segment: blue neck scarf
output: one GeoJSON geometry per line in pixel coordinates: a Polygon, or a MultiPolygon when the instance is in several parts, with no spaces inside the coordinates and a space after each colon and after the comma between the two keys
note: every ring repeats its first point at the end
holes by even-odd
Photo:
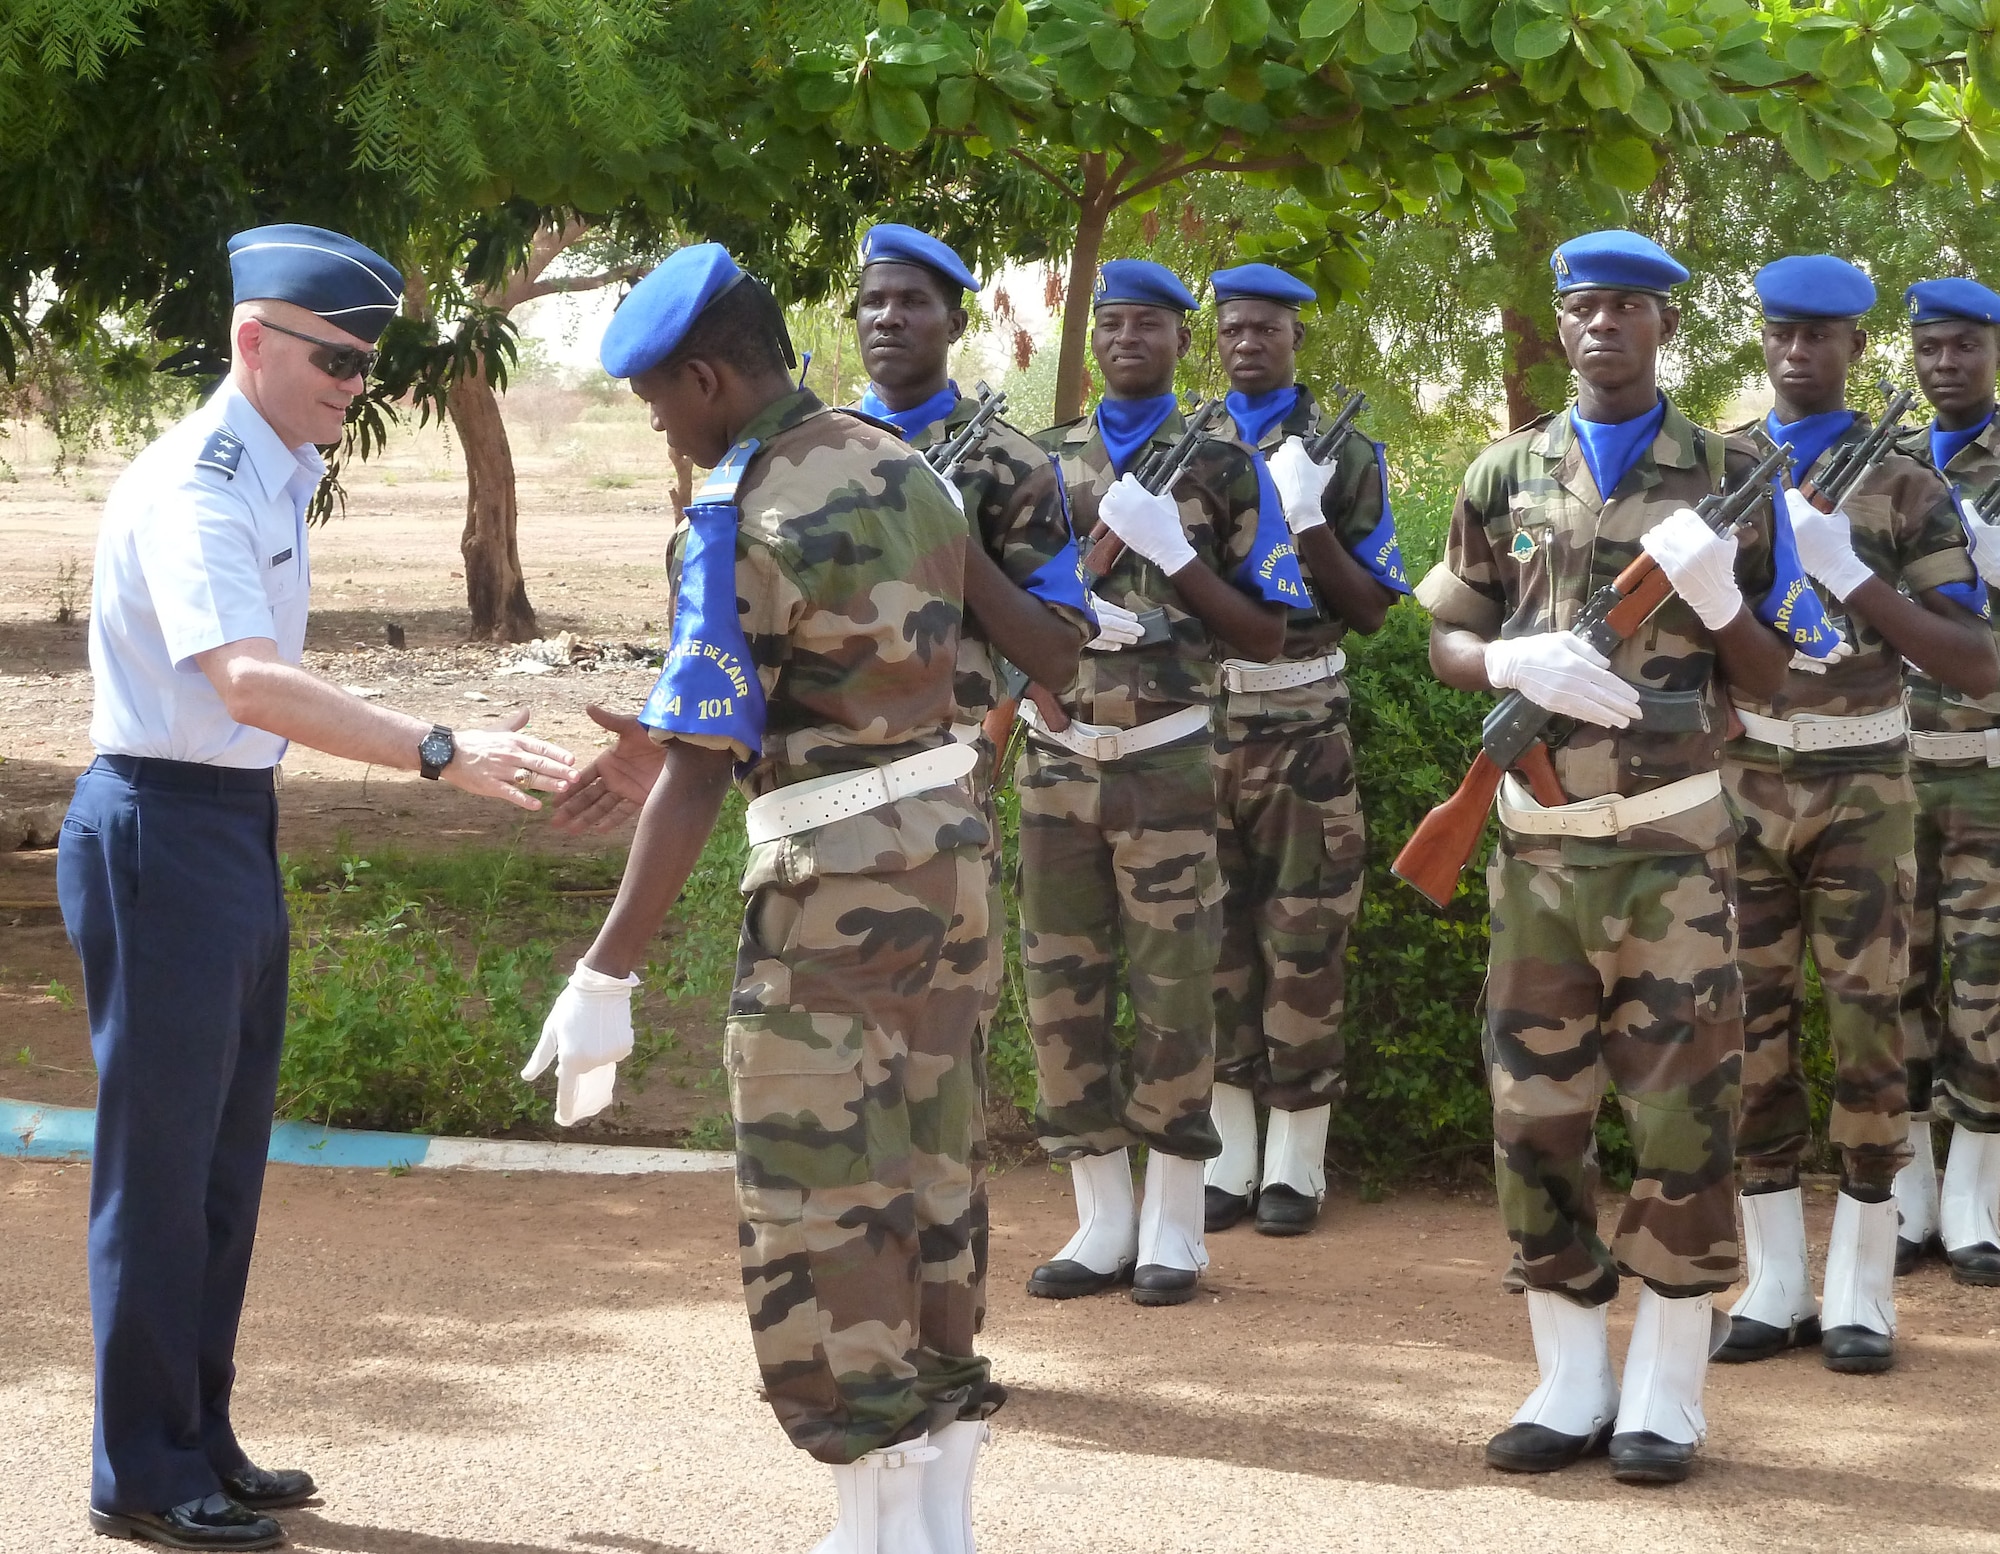
{"type": "Polygon", "coordinates": [[[1986,418],[1973,427],[1961,430],[1945,430],[1934,422],[1929,434],[1931,451],[1935,468],[1942,473],[1954,458],[1982,434],[1993,423],[1993,415],[1990,411],[1986,418]]]}
{"type": "Polygon", "coordinates": [[[1804,417],[1792,423],[1780,423],[1774,410],[1766,415],[1765,432],[1775,445],[1790,442],[1792,449],[1792,467],[1795,480],[1804,477],[1832,445],[1855,424],[1856,412],[1843,409],[1804,417]]]}
{"type": "Polygon", "coordinates": [[[955,382],[948,382],[945,388],[917,406],[901,411],[892,410],[877,395],[871,382],[857,406],[861,412],[894,426],[906,440],[913,440],[931,426],[946,419],[955,408],[961,395],[955,382]]]}
{"type": "Polygon", "coordinates": [[[1102,399],[1095,412],[1096,426],[1107,450],[1111,455],[1114,474],[1126,474],[1128,464],[1179,405],[1175,394],[1168,394],[1142,399],[1102,399]]]}
{"type": "Polygon", "coordinates": [[[1657,435],[1663,423],[1666,405],[1662,398],[1648,411],[1638,417],[1618,423],[1600,423],[1583,419],[1574,405],[1569,412],[1569,420],[1582,448],[1585,460],[1603,501],[1608,503],[1616,489],[1657,435]]]}
{"type": "Polygon", "coordinates": [[[1233,390],[1225,395],[1225,405],[1235,424],[1242,440],[1253,449],[1259,445],[1271,429],[1283,421],[1296,406],[1299,393],[1297,385],[1292,384],[1257,395],[1246,395],[1233,390]]]}

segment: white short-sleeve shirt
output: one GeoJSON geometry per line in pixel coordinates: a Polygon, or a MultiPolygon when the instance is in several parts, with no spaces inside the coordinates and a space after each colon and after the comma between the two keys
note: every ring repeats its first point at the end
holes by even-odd
{"type": "Polygon", "coordinates": [[[99,752],[244,768],[273,767],[286,751],[284,738],[234,721],[193,657],[210,649],[250,638],[271,639],[284,662],[298,663],[304,644],[309,585],[305,513],[326,467],[314,447],[288,448],[235,384],[227,378],[211,397],[143,451],[119,478],[108,499],[96,551],[89,647],[95,694],[90,739],[99,752]]]}

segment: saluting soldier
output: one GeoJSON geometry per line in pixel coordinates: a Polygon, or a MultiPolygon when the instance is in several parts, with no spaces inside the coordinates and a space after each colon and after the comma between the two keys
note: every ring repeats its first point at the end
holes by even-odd
{"type": "Polygon", "coordinates": [[[1152,454],[1171,450],[1185,428],[1173,391],[1176,365],[1192,343],[1185,316],[1196,303],[1178,278],[1155,262],[1122,260],[1104,264],[1093,298],[1092,348],[1106,391],[1094,414],[1039,434],[1036,443],[1058,455],[1078,534],[1089,536],[1100,522],[1124,546],[1093,591],[1103,630],[1083,656],[1060,726],[1031,699],[1020,706],[1029,731],[1015,776],[1021,811],[1020,901],[1024,969],[1039,1085],[1036,1126],[1045,1150],[1069,1164],[1080,1216],[1077,1234],[1030,1278],[1030,1293],[1055,1299],[1089,1295],[1129,1280],[1134,1302],[1159,1306],[1191,1300],[1205,1264],[1202,1164],[1220,1149],[1209,1108],[1215,1050],[1212,980],[1221,932],[1211,714],[1218,693],[1220,649],[1261,662],[1282,652],[1284,608],[1305,598],[1281,512],[1264,510],[1253,463],[1241,447],[1210,439],[1170,494],[1150,494],[1133,474],[1152,454]],[[1136,1029],[1128,1055],[1114,1035],[1120,948],[1136,1029]],[[1129,1149],[1148,1147],[1143,1215],[1135,1205],[1129,1149]]]}
{"type": "Polygon", "coordinates": [[[1467,470],[1442,559],[1416,590],[1434,620],[1430,654],[1440,679],[1463,690],[1520,692],[1555,714],[1553,763],[1567,802],[1545,808],[1511,775],[1501,786],[1499,845],[1489,870],[1491,954],[1485,1021],[1500,1206],[1515,1249],[1506,1285],[1525,1292],[1541,1382],[1486,1454],[1494,1467],[1549,1472],[1609,1447],[1615,1477],[1632,1482],[1683,1479],[1706,1428],[1701,1393],[1717,1326],[1711,1296],[1735,1280],[1738,1261],[1730,1177],[1743,1028],[1730,887],[1736,826],[1721,784],[1723,680],[1755,695],[1777,690],[1791,647],[1745,600],[1775,601],[1769,504],[1739,537],[1719,536],[1690,507],[1745,476],[1754,459],[1746,445],[1694,426],[1657,389],[1657,357],[1679,322],[1669,294],[1688,272],[1647,237],[1613,230],[1572,239],[1554,252],[1558,336],[1579,383],[1573,404],[1491,444],[1467,470]],[[1662,566],[1676,593],[1607,660],[1570,632],[1587,599],[1644,551],[1662,566]],[[1597,1235],[1594,1124],[1606,1081],[1615,1083],[1631,1136],[1636,1172],[1609,1249],[1597,1235]],[[1604,1316],[1624,1273],[1643,1281],[1621,1390],[1611,1367],[1604,1316]]]}
{"type": "Polygon", "coordinates": [[[646,796],[618,900],[549,1017],[543,1044],[579,1071],[597,1072],[630,1049],[634,974],[711,833],[733,770],[750,798],[742,944],[724,1037],[737,1144],[743,1278],[764,1392],[791,1441],[833,1469],[840,1515],[819,1554],[967,1554],[972,1472],[1000,1393],[974,1346],[981,1281],[972,1246],[972,1119],[979,1097],[973,1039],[989,979],[987,821],[968,782],[978,753],[952,736],[968,545],[966,519],[937,475],[895,436],[792,385],[792,348],[775,298],[714,243],[682,248],[639,283],[612,319],[600,351],[606,372],[629,380],[675,448],[712,470],[673,541],[674,605],[667,664],[639,719],[665,751],[646,796]]]}
{"type": "MultiPolygon", "coordinates": [[[[2000,931],[2000,695],[1973,696],[1912,666],[1907,675],[1911,755],[1916,797],[1916,893],[1902,1024],[1908,1051],[1911,1161],[1895,1179],[1899,1214],[1897,1273],[1911,1272],[1927,1248],[1941,1244],[1954,1278],[1970,1284],[2000,1285],[2000,931]],[[1930,1130],[1934,1107],[1953,1125],[1941,1206],[1930,1130]]],[[[2000,529],[1964,510],[2000,487],[2000,431],[1994,420],[1996,366],[2000,366],[2000,295],[1973,279],[1949,278],[1915,284],[1905,293],[1918,384],[1936,412],[1933,424],[1901,440],[1900,451],[1941,474],[1959,496],[1990,621],[1993,585],[2000,582],[2000,529]]]]}
{"type": "Polygon", "coordinates": [[[287,1014],[289,928],[277,862],[275,769],[290,742],[537,808],[520,783],[559,787],[573,766],[567,751],[509,731],[452,731],[358,699],[301,669],[310,580],[305,513],[326,469],[315,446],[333,443],[376,358],[373,346],[401,303],[402,276],[380,256],[342,233],[288,223],[238,232],[227,244],[234,294],[229,375],[207,400],[136,457],[112,489],[98,538],[90,626],[95,761],[80,777],[59,838],[58,890],[67,932],[81,962],[98,1084],[88,1246],[96,1383],[90,1520],[99,1533],[193,1549],[263,1549],[283,1540],[271,1511],[301,1504],[317,1491],[309,1473],[253,1466],[230,1424],[235,1345],[258,1217],[287,1014]]]}
{"type": "Polygon", "coordinates": [[[1217,766],[1219,864],[1225,884],[1222,945],[1216,976],[1217,1060],[1213,1112],[1223,1151],[1205,1168],[1206,1229],[1226,1230],[1255,1208],[1255,1228],[1265,1235],[1301,1235],[1315,1224],[1325,1192],[1324,1156],[1332,1108],[1344,1092],[1342,1026],[1348,932],[1359,910],[1365,862],[1365,833],[1346,722],[1349,700],[1342,641],[1349,630],[1372,634],[1398,596],[1407,594],[1380,448],[1355,432],[1328,463],[1314,463],[1304,445],[1338,407],[1323,407],[1295,372],[1305,330],[1298,311],[1317,297],[1313,289],[1273,265],[1249,264],[1212,275],[1219,352],[1231,387],[1225,399],[1238,439],[1253,453],[1264,504],[1281,507],[1305,574],[1309,597],[1287,612],[1283,651],[1268,663],[1229,657],[1222,664],[1222,751],[1217,766]],[[1269,1109],[1260,1163],[1257,1112],[1269,1109]]]}
{"type": "MultiPolygon", "coordinates": [[[[1921,665],[1973,695],[1992,691],[2000,677],[1987,625],[1950,594],[1975,582],[1961,525],[1947,486],[1912,460],[1891,453],[1829,514],[1790,489],[1785,497],[1800,558],[1836,615],[1819,633],[1831,655],[1795,655],[1784,684],[1768,698],[1738,690],[1735,707],[1744,731],[1726,750],[1725,781],[1745,825],[1737,850],[1738,932],[1747,1006],[1742,1111],[1737,1140],[1748,1278],[1718,1360],[1762,1360],[1796,1344],[1817,1343],[1829,1369],[1873,1373],[1893,1364],[1893,1269],[1898,1219],[1890,1191],[1909,1137],[1900,1014],[1914,877],[1914,808],[1902,714],[1902,660],[1921,665]],[[1807,947],[1819,972],[1836,1070],[1829,1132],[1841,1155],[1841,1182],[1827,1254],[1823,1311],[1811,1294],[1799,1173],[1812,1122],[1800,1046],[1807,947]]],[[[1776,403],[1764,421],[1741,429],[1762,452],[1789,442],[1794,476],[1805,481],[1867,435],[1869,420],[1846,406],[1848,373],[1867,347],[1861,317],[1875,304],[1875,286],[1856,266],[1831,255],[1780,258],[1757,273],[1762,349],[1776,403]]]]}

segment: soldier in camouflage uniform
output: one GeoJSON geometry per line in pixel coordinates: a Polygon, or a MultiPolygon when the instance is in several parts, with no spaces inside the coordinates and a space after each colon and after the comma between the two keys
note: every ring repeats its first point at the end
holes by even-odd
{"type": "Polygon", "coordinates": [[[1769,692],[1780,683],[1789,647],[1744,601],[1770,615],[1775,577],[1768,503],[1734,539],[1719,538],[1688,508],[1748,471],[1750,450],[1692,425],[1656,389],[1657,355],[1679,320],[1667,294],[1688,273],[1647,238],[1613,231],[1573,240],[1555,251],[1558,333],[1580,382],[1577,402],[1490,445],[1466,472],[1443,559],[1416,590],[1433,617],[1432,664],[1445,682],[1466,690],[1517,690],[1553,713],[1554,768],[1568,803],[1543,808],[1512,775],[1502,787],[1500,842],[1489,872],[1492,945],[1485,1020],[1499,1198],[1514,1251],[1506,1285],[1526,1293],[1542,1382],[1486,1454],[1496,1468],[1549,1472],[1609,1446],[1617,1478],[1658,1482],[1685,1477],[1704,1428],[1700,1396],[1715,1323],[1710,1297],[1735,1279],[1738,1262],[1730,1180],[1743,1029],[1730,884],[1736,825],[1719,779],[1726,707],[1718,681],[1769,692]],[[1607,660],[1568,632],[1589,596],[1645,550],[1665,570],[1676,594],[1607,660]],[[1612,1247],[1598,1239],[1594,1125],[1607,1081],[1616,1085],[1637,1160],[1612,1247]],[[1605,1312],[1624,1272],[1643,1280],[1621,1394],[1609,1360],[1605,1312]]]}
{"type": "Polygon", "coordinates": [[[973,1038],[989,980],[987,821],[967,782],[976,752],[951,738],[968,528],[948,488],[896,438],[791,386],[782,316],[770,295],[711,243],[679,251],[637,287],[610,324],[602,351],[607,372],[629,378],[675,446],[713,469],[675,539],[673,643],[641,720],[666,747],[664,768],[647,796],[617,903],[551,1017],[566,1056],[585,1066],[629,1051],[629,986],[715,821],[733,766],[751,800],[742,941],[724,1041],[737,1140],[743,1278],[764,1392],[793,1443],[834,1468],[841,1517],[816,1554],[956,1554],[969,1549],[968,1484],[926,1466],[973,1458],[947,1438],[977,1434],[1000,1396],[973,1344],[980,1299],[971,1232],[973,1118],[979,1101],[973,1038]]]}
{"type": "Polygon", "coordinates": [[[1255,1207],[1255,1228],[1265,1235],[1301,1235],[1314,1225],[1325,1191],[1324,1155],[1331,1110],[1343,1090],[1341,1030],[1348,931],[1360,907],[1366,841],[1346,720],[1349,697],[1341,642],[1349,629],[1372,633],[1398,595],[1406,593],[1379,447],[1354,433],[1324,465],[1308,457],[1303,443],[1320,429],[1323,413],[1311,389],[1296,382],[1295,357],[1305,333],[1298,309],[1316,298],[1311,288],[1275,267],[1254,263],[1214,274],[1218,344],[1231,387],[1226,401],[1238,438],[1256,457],[1266,501],[1282,506],[1308,580],[1309,598],[1288,612],[1284,649],[1270,663],[1224,660],[1222,753],[1217,765],[1219,862],[1224,883],[1223,940],[1215,980],[1217,1057],[1213,1112],[1224,1150],[1205,1169],[1206,1230],[1228,1229],[1255,1207]],[[1259,1103],[1270,1110],[1260,1163],[1257,1118],[1259,1103]]]}
{"type": "MultiPolygon", "coordinates": [[[[1903,1012],[1910,1092],[1912,1160],[1897,1177],[1899,1273],[1911,1271],[1928,1248],[1940,1245],[1957,1280],[2000,1285],[2000,768],[2000,695],[1972,696],[1912,667],[1905,678],[1916,796],[1916,893],[1903,1012]],[[1942,1226],[1931,1130],[1933,1104],[1954,1126],[1946,1171],[1942,1226]]],[[[1995,425],[1996,344],[2000,344],[2000,295],[1973,280],[1949,279],[1916,284],[1906,294],[1918,382],[1937,413],[1933,425],[1903,438],[1899,451],[1943,475],[1968,508],[2000,484],[2000,426],[1995,425]]],[[[1990,623],[1993,619],[1990,586],[2000,581],[2000,536],[1990,524],[1966,513],[1990,623]]]]}
{"type": "MultiPolygon", "coordinates": [[[[1815,632],[1828,655],[1799,654],[1775,696],[1735,698],[1744,732],[1728,746],[1725,778],[1745,826],[1737,854],[1739,960],[1745,977],[1746,1027],[1742,1116],[1737,1130],[1748,1276],[1718,1360],[1762,1360],[1797,1344],[1817,1343],[1828,1368],[1849,1372],[1883,1371],[1893,1363],[1894,1177],[1907,1152],[1906,1086],[1899,1014],[1914,880],[1914,815],[1901,706],[1903,657],[1949,672],[1956,683],[1992,685],[1997,667],[1985,626],[1947,595],[1974,578],[1957,513],[1945,486],[1913,461],[1889,455],[1829,515],[1792,492],[1787,500],[1800,554],[1819,591],[1802,597],[1792,622],[1823,599],[1839,613],[1815,632]],[[1830,1135],[1842,1154],[1841,1186],[1827,1258],[1822,1317],[1807,1270],[1800,1164],[1810,1136],[1810,1100],[1802,1067],[1803,957],[1809,947],[1820,974],[1836,1071],[1830,1135]]],[[[1756,275],[1764,316],[1761,339],[1776,406],[1764,422],[1741,429],[1762,452],[1787,441],[1797,479],[1825,473],[1842,449],[1866,437],[1867,421],[1844,406],[1849,368],[1866,347],[1860,317],[1875,303],[1874,285],[1852,264],[1823,254],[1779,259],[1756,275]]]]}
{"type": "Polygon", "coordinates": [[[1095,587],[1105,631],[1084,655],[1073,696],[1022,704],[1030,729],[1016,775],[1021,811],[1020,893],[1024,968],[1040,1086],[1036,1122],[1045,1149],[1071,1165],[1080,1230],[1030,1281],[1030,1292],[1055,1299],[1090,1294],[1130,1279],[1135,1302],[1162,1306],[1192,1299],[1205,1256],[1200,1165],[1220,1147],[1209,1110],[1214,1053],[1212,977],[1220,934],[1211,712],[1218,688],[1217,641],[1258,660],[1280,650],[1285,593],[1304,598],[1281,514],[1262,512],[1255,468],[1240,447],[1209,441],[1169,496],[1148,494],[1128,473],[1176,442],[1184,427],[1172,393],[1175,365],[1191,343],[1184,316],[1195,303],[1172,273],[1144,261],[1107,263],[1094,297],[1093,350],[1108,393],[1093,415],[1039,435],[1037,444],[1058,454],[1079,535],[1102,523],[1124,546],[1095,587]],[[1129,991],[1137,1029],[1128,1055],[1112,1028],[1120,983],[1129,991]],[[1149,1147],[1144,1217],[1135,1210],[1128,1150],[1149,1147]],[[1123,647],[1109,635],[1119,621],[1131,628],[1123,647]]]}

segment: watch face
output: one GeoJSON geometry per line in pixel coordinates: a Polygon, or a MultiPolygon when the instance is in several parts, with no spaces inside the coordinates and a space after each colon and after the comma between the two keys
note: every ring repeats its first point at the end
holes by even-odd
{"type": "Polygon", "coordinates": [[[448,764],[454,752],[454,741],[448,732],[433,730],[421,742],[419,748],[420,759],[428,765],[438,768],[448,764]]]}

